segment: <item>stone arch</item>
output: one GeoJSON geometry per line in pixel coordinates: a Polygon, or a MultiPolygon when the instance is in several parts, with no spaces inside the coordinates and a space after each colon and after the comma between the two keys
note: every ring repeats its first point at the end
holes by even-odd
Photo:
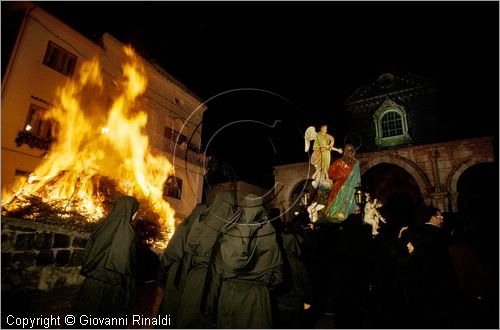
{"type": "Polygon", "coordinates": [[[280,200],[284,200],[289,201],[290,198],[293,191],[297,186],[299,184],[303,181],[308,180],[312,172],[308,171],[306,165],[301,164],[301,166],[291,171],[283,171],[279,173],[278,180],[276,183],[278,185],[283,184],[285,187],[281,193],[283,194],[280,200]],[[284,178],[283,182],[280,182],[279,179],[281,176],[284,178]]]}
{"type": "Polygon", "coordinates": [[[457,209],[458,196],[457,187],[460,176],[468,169],[475,165],[486,163],[494,163],[494,159],[493,155],[476,155],[469,158],[454,166],[453,170],[449,174],[446,181],[446,186],[448,191],[450,195],[450,199],[452,211],[456,211],[457,209]]]}
{"type": "Polygon", "coordinates": [[[293,192],[299,184],[309,179],[310,174],[307,168],[307,163],[302,164],[296,164],[292,167],[280,170],[280,171],[275,173],[275,184],[277,188],[278,194],[279,194],[276,199],[276,205],[283,210],[287,210],[290,206],[290,202],[293,192]],[[283,180],[279,180],[282,176],[283,180]]]}
{"type": "Polygon", "coordinates": [[[312,179],[308,177],[304,177],[303,179],[296,182],[292,187],[287,196],[290,205],[295,202],[292,200],[293,194],[298,187],[302,185],[307,185],[308,180],[309,181],[312,181],[312,179]]]}
{"type": "Polygon", "coordinates": [[[301,185],[306,184],[309,179],[309,178],[305,176],[299,178],[289,185],[289,189],[287,189],[285,196],[285,200],[287,207],[288,208],[292,207],[294,202],[292,199],[293,197],[293,192],[301,185]]]}
{"type": "Polygon", "coordinates": [[[295,180],[284,185],[284,189],[279,193],[283,195],[277,201],[276,206],[280,209],[280,213],[284,215],[283,220],[287,222],[291,219],[289,219],[289,211],[300,204],[297,200],[295,204],[293,200],[293,192],[300,186],[306,184],[310,179],[307,175],[302,175],[295,178],[295,180]]]}
{"type": "Polygon", "coordinates": [[[368,160],[362,164],[361,169],[361,175],[363,175],[366,171],[375,166],[384,163],[392,164],[400,167],[408,172],[415,180],[423,196],[428,195],[431,191],[431,185],[429,180],[426,174],[413,162],[403,157],[395,155],[384,155],[380,157],[375,157],[368,160]]]}

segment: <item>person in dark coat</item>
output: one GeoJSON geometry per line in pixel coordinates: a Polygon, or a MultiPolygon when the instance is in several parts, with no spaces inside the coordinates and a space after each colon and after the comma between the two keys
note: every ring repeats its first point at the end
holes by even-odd
{"type": "Polygon", "coordinates": [[[272,328],[273,324],[271,297],[270,290],[282,281],[282,256],[277,243],[275,230],[265,214],[261,198],[254,194],[249,194],[244,197],[243,210],[240,217],[235,218],[223,228],[224,234],[216,251],[214,263],[215,273],[219,281],[220,289],[214,290],[218,293],[218,303],[215,311],[217,328],[272,328]]]}
{"type": "Polygon", "coordinates": [[[180,328],[209,328],[215,325],[210,315],[206,316],[202,313],[206,292],[206,282],[210,281],[207,277],[208,268],[211,260],[213,247],[220,235],[221,227],[228,222],[236,211],[236,195],[234,191],[223,191],[218,193],[213,204],[209,207],[208,212],[194,220],[185,242],[182,266],[186,275],[177,316],[178,321],[176,325],[180,328]]]}
{"type": "Polygon", "coordinates": [[[313,328],[314,324],[311,313],[312,295],[312,286],[310,276],[304,262],[304,250],[305,240],[303,236],[303,228],[307,223],[300,215],[293,218],[281,233],[280,241],[283,251],[284,273],[284,280],[276,289],[275,294],[277,302],[277,316],[275,322],[277,328],[313,328]]]}
{"type": "Polygon", "coordinates": [[[370,226],[365,226],[362,219],[361,212],[355,210],[338,228],[337,238],[338,242],[330,252],[332,256],[330,262],[332,265],[332,273],[331,271],[333,309],[335,316],[335,325],[340,328],[364,328],[368,327],[367,303],[370,283],[371,266],[370,262],[372,258],[372,238],[370,226]]]}
{"type": "Polygon", "coordinates": [[[199,221],[200,217],[204,216],[208,211],[206,204],[197,204],[191,213],[176,229],[160,259],[158,279],[158,283],[164,292],[163,298],[158,311],[159,317],[169,315],[172,327],[177,327],[177,317],[184,285],[187,274],[186,273],[187,268],[183,266],[183,260],[184,252],[188,235],[193,223],[199,221]]]}
{"type": "Polygon", "coordinates": [[[136,298],[136,262],[137,236],[130,223],[139,209],[139,203],[133,196],[122,196],[117,199],[109,216],[99,224],[88,240],[86,246],[84,254],[84,261],[80,273],[86,277],[73,305],[73,313],[77,315],[85,315],[113,317],[124,317],[132,306],[136,298]]]}
{"type": "Polygon", "coordinates": [[[383,326],[403,328],[452,328],[459,327],[456,306],[458,295],[458,285],[456,277],[448,250],[448,242],[442,230],[443,218],[439,209],[430,206],[424,212],[424,225],[402,229],[394,249],[394,268],[392,286],[386,293],[392,297],[390,317],[384,320],[383,326]]]}
{"type": "Polygon", "coordinates": [[[452,260],[448,249],[449,243],[449,239],[443,229],[444,220],[440,210],[434,207],[429,207],[424,212],[424,218],[426,222],[415,231],[410,239],[410,244],[413,244],[412,258],[418,259],[421,286],[419,292],[421,295],[423,303],[415,309],[422,311],[419,315],[419,322],[423,327],[442,328],[452,328],[461,326],[454,321],[459,319],[457,314],[458,290],[458,281],[453,266],[452,260]]]}

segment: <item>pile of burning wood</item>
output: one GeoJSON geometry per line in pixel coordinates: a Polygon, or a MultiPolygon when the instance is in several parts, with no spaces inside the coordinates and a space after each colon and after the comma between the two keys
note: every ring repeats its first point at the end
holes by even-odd
{"type": "MultiPolygon", "coordinates": [[[[40,223],[57,226],[67,231],[88,232],[92,232],[97,226],[111,211],[113,202],[118,196],[123,195],[118,189],[114,181],[104,177],[96,177],[99,189],[93,198],[98,201],[103,210],[101,217],[96,217],[96,213],[89,212],[88,208],[82,207],[84,201],[73,195],[69,198],[61,199],[47,199],[51,185],[47,185],[45,191],[39,191],[35,194],[24,194],[22,191],[14,196],[7,202],[2,205],[2,216],[33,221],[40,223]]],[[[140,203],[139,213],[135,222],[134,227],[141,241],[149,245],[154,246],[167,240],[167,234],[163,228],[158,224],[160,220],[158,215],[152,208],[149,201],[138,199],[140,203]]]]}

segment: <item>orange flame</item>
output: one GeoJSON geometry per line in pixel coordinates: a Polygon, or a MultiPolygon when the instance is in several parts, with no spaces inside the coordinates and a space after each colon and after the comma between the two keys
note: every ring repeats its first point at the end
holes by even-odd
{"type": "Polygon", "coordinates": [[[58,104],[47,112],[46,117],[55,123],[57,140],[53,143],[47,156],[31,175],[27,182],[15,188],[11,194],[3,194],[2,205],[9,203],[15,196],[38,196],[45,202],[58,202],[66,204],[70,199],[79,201],[79,212],[88,216],[90,221],[96,221],[104,216],[104,210],[99,199],[99,194],[91,178],[95,175],[108,177],[116,182],[121,192],[148,200],[154,211],[160,218],[160,224],[171,236],[174,231],[174,211],[162,197],[164,184],[167,177],[173,173],[173,165],[163,156],[150,153],[148,137],[143,133],[147,120],[146,112],[140,111],[140,101],[138,97],[145,92],[147,85],[145,70],[140,60],[131,47],[127,46],[123,48],[128,59],[122,68],[123,76],[117,85],[118,92],[112,103],[109,98],[110,93],[104,94],[104,81],[98,59],[93,59],[82,64],[78,74],[57,92],[58,104]],[[57,177],[57,184],[48,191],[46,186],[57,177]]]}

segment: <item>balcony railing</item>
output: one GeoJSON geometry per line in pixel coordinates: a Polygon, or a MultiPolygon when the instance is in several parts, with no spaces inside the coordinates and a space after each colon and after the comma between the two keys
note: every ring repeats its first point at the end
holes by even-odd
{"type": "Polygon", "coordinates": [[[186,146],[182,146],[178,145],[173,141],[167,138],[162,135],[155,132],[149,132],[150,142],[152,146],[157,148],[171,155],[174,155],[182,160],[186,159],[186,150],[187,152],[187,161],[192,164],[199,166],[206,167],[207,160],[205,160],[205,153],[199,153],[192,150],[186,146]]]}

